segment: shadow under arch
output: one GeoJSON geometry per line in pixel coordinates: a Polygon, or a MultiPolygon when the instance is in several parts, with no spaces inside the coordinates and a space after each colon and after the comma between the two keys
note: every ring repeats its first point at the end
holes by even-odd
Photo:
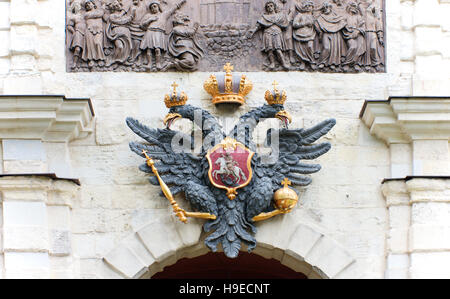
{"type": "MultiPolygon", "coordinates": [[[[115,248],[104,257],[102,261],[124,278],[150,278],[157,273],[163,271],[165,267],[173,265],[182,258],[195,258],[205,255],[210,252],[203,242],[205,237],[202,233],[202,221],[194,219],[187,224],[180,223],[173,217],[169,217],[161,221],[151,221],[126,238],[115,248]]],[[[312,227],[302,223],[295,223],[295,217],[281,217],[276,220],[266,222],[260,225],[256,237],[258,245],[252,253],[259,255],[267,259],[274,259],[295,271],[302,273],[308,278],[335,278],[356,261],[354,258],[335,241],[312,227]]],[[[244,245],[242,251],[247,250],[244,245]]]]}

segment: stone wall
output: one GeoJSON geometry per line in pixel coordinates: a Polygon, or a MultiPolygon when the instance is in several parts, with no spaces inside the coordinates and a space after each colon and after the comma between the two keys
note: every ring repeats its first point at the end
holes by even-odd
{"type": "MultiPolygon", "coordinates": [[[[257,236],[261,243],[256,252],[266,257],[274,257],[291,267],[308,272],[299,266],[301,259],[316,267],[309,277],[366,278],[385,278],[385,270],[393,268],[394,258],[404,258],[390,255],[391,248],[385,242],[392,232],[391,210],[380,189],[383,179],[392,177],[391,151],[412,153],[411,145],[388,147],[386,143],[374,136],[358,117],[365,100],[384,100],[392,96],[444,96],[450,94],[450,22],[450,0],[386,0],[387,44],[387,72],[375,74],[327,74],[294,72],[284,73],[246,73],[254,83],[247,105],[235,111],[217,110],[202,87],[210,73],[173,73],[157,74],[127,73],[67,73],[65,61],[65,3],[60,0],[0,0],[0,95],[39,95],[62,94],[69,98],[91,98],[96,116],[89,135],[57,142],[65,153],[65,160],[71,171],[66,177],[79,179],[81,184],[71,204],[53,209],[45,198],[54,183],[52,179],[36,179],[45,182],[44,199],[37,201],[45,223],[20,223],[16,225],[41,227],[43,244],[21,247],[22,237],[9,229],[8,197],[0,187],[2,198],[2,258],[0,262],[4,277],[24,277],[27,265],[37,265],[38,270],[29,276],[97,278],[150,275],[147,268],[156,257],[141,250],[143,246],[134,238],[151,223],[174,220],[168,203],[137,169],[142,160],[130,152],[127,142],[138,139],[125,126],[125,117],[131,116],[144,121],[148,125],[161,127],[166,110],[163,99],[173,81],[177,81],[190,98],[190,103],[208,109],[230,126],[243,113],[264,103],[264,94],[275,78],[288,95],[287,108],[294,117],[293,127],[309,126],[331,117],[337,118],[337,125],[324,139],[332,143],[333,149],[318,161],[324,168],[313,176],[313,182],[306,190],[302,190],[299,204],[292,214],[259,224],[260,231],[257,236]],[[105,257],[112,259],[117,252],[130,259],[139,261],[130,272],[113,263],[103,262],[105,257]],[[51,240],[65,239],[65,232],[53,237],[60,228],[68,234],[66,254],[54,255],[51,240]],[[299,250],[295,242],[305,236],[293,230],[301,227],[311,231],[311,248],[299,250]],[[22,268],[14,262],[28,260],[16,258],[19,253],[31,260],[22,268]],[[70,213],[70,222],[59,223],[60,213],[70,213]],[[337,265],[341,256],[345,257],[346,264],[337,265]],[[126,250],[120,251],[123,242],[129,242],[126,250]]],[[[204,251],[198,224],[185,228],[193,234],[189,242],[164,251],[168,255],[161,259],[162,265],[174,263],[180,256],[193,256],[204,251]]],[[[21,164],[32,165],[28,162],[11,164],[4,152],[0,157],[0,169],[11,174],[24,173],[21,164]]],[[[439,259],[439,253],[427,256],[418,253],[406,256],[417,270],[428,257],[439,259]]],[[[49,162],[57,156],[47,152],[57,147],[31,147],[42,149],[49,162]]],[[[23,139],[19,137],[1,135],[3,139],[23,139]]],[[[16,180],[28,180],[34,184],[35,180],[27,177],[16,180]]],[[[150,272],[162,270],[153,266],[150,272]]]]}

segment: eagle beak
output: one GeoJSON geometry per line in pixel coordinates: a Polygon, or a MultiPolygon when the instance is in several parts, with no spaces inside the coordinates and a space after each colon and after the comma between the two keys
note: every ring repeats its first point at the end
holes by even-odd
{"type": "Polygon", "coordinates": [[[291,122],[292,124],[292,117],[289,112],[285,111],[287,110],[283,110],[279,112],[274,116],[278,119],[282,121],[286,129],[288,126],[291,122]]]}
{"type": "Polygon", "coordinates": [[[163,122],[167,129],[170,129],[171,125],[178,119],[183,117],[180,114],[176,113],[170,113],[165,117],[163,122]]]}

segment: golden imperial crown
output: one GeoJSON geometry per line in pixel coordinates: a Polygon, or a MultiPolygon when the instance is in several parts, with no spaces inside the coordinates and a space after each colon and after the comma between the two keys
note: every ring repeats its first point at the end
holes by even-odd
{"type": "Polygon", "coordinates": [[[240,76],[233,76],[232,72],[234,68],[229,62],[224,66],[225,74],[221,73],[217,75],[211,75],[208,80],[204,84],[204,89],[213,97],[212,101],[214,104],[229,103],[233,103],[241,105],[245,104],[245,97],[249,94],[253,87],[253,85],[251,81],[247,79],[245,75],[240,76]]]}
{"type": "Polygon", "coordinates": [[[185,105],[188,100],[188,95],[184,92],[178,93],[176,89],[179,85],[174,82],[171,86],[173,87],[173,91],[171,95],[166,94],[165,97],[165,103],[167,108],[173,108],[171,107],[181,106],[185,105]]]}
{"type": "Polygon", "coordinates": [[[267,90],[265,94],[265,98],[268,104],[271,105],[279,104],[280,105],[284,105],[287,99],[287,94],[285,91],[281,91],[277,88],[278,84],[275,80],[274,83],[272,85],[274,86],[274,90],[272,91],[267,90]]]}

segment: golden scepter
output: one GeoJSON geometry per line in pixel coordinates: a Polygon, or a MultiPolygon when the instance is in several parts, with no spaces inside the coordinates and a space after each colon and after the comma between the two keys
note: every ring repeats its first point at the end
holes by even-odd
{"type": "Polygon", "coordinates": [[[169,201],[173,208],[173,211],[182,222],[187,223],[187,217],[206,219],[215,220],[217,217],[214,215],[207,213],[199,213],[187,212],[179,207],[172,194],[169,188],[161,178],[156,167],[155,166],[155,162],[147,155],[147,151],[143,150],[142,152],[145,156],[147,160],[147,165],[152,168],[152,172],[154,173],[158,180],[160,184],[162,190],[165,196],[169,201]]]}

